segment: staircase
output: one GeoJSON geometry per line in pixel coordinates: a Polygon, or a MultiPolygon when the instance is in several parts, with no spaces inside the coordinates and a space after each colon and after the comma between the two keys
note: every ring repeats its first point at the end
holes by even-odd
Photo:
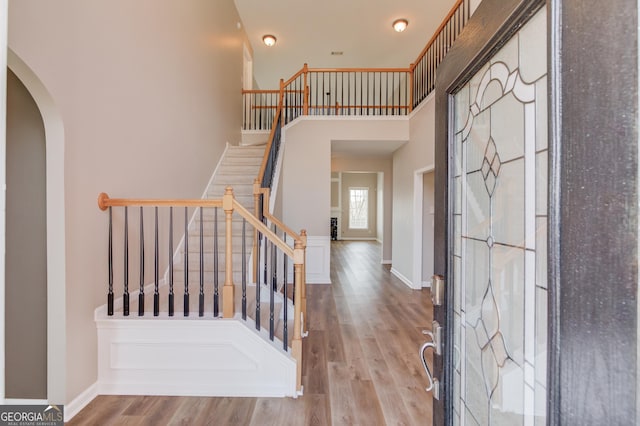
{"type": "MultiPolygon", "coordinates": [[[[170,318],[167,311],[169,271],[165,274],[164,283],[159,290],[159,315],[153,316],[153,284],[145,288],[145,316],[137,316],[137,293],[131,293],[131,315],[124,317],[122,311],[122,298],[115,301],[114,316],[108,316],[106,306],[98,308],[95,315],[98,331],[98,386],[100,394],[234,396],[297,396],[299,392],[299,366],[291,349],[294,332],[294,312],[289,301],[287,351],[283,350],[284,330],[282,317],[283,297],[278,293],[274,293],[274,310],[270,310],[269,287],[263,284],[260,290],[260,327],[256,329],[256,285],[251,273],[246,276],[246,320],[242,318],[242,237],[243,217],[237,213],[232,215],[232,253],[235,317],[222,319],[225,276],[225,210],[221,207],[204,207],[201,221],[199,208],[188,208],[187,215],[189,220],[187,245],[184,240],[177,245],[173,259],[174,315],[170,318]],[[219,318],[214,318],[214,237],[216,210],[217,216],[219,318]],[[200,236],[202,228],[204,267],[204,316],[199,316],[200,264],[200,236]],[[189,314],[185,317],[183,304],[185,267],[189,278],[189,314]],[[273,339],[269,336],[268,328],[271,311],[276,324],[273,339]],[[185,263],[185,250],[189,261],[185,263]]],[[[253,183],[258,173],[264,154],[264,146],[228,146],[206,192],[206,199],[221,200],[227,187],[233,187],[235,201],[253,213],[254,208],[253,183]]],[[[253,241],[253,227],[246,223],[245,250],[246,271],[252,271],[250,259],[253,241]]],[[[183,234],[185,208],[173,207],[174,234],[183,234]]]]}

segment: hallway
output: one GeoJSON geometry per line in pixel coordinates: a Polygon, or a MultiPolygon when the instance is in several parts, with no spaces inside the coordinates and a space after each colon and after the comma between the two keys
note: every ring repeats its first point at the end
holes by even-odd
{"type": "Polygon", "coordinates": [[[380,244],[373,242],[350,242],[336,241],[331,246],[331,285],[312,285],[308,286],[309,333],[304,346],[303,376],[304,396],[297,399],[263,398],[152,397],[146,396],[99,396],[71,420],[70,425],[161,425],[165,424],[212,425],[298,425],[359,424],[363,425],[390,424],[423,425],[431,423],[431,395],[424,391],[427,381],[418,356],[418,348],[425,339],[420,330],[431,327],[432,309],[428,290],[412,291],[390,273],[388,267],[380,265],[380,244]]]}

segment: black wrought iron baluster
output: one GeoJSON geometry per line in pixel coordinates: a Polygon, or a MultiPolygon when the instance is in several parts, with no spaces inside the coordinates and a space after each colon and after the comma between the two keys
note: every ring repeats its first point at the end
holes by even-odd
{"type": "Polygon", "coordinates": [[[379,78],[379,88],[378,92],[379,96],[379,115],[383,115],[383,96],[382,92],[383,92],[382,88],[383,80],[383,76],[382,72],[378,72],[379,78]]]}
{"type": "Polygon", "coordinates": [[[264,128],[263,111],[263,106],[264,98],[262,94],[260,94],[259,97],[259,104],[258,104],[256,109],[257,119],[257,123],[259,123],[260,128],[264,128]]]}
{"type": "MultiPolygon", "coordinates": [[[[260,264],[261,266],[260,254],[262,250],[262,233],[258,230],[258,247],[256,251],[256,330],[260,330],[260,277],[260,264]]],[[[260,205],[262,205],[262,198],[260,201],[260,205]]]]}
{"type": "MultiPolygon", "coordinates": [[[[396,115],[396,110],[395,105],[396,107],[395,92],[395,78],[396,74],[395,72],[391,72],[391,101],[390,103],[388,102],[387,112],[389,109],[389,105],[391,108],[391,115],[396,115]]],[[[398,87],[398,93],[400,96],[400,87],[398,87]]],[[[387,77],[387,86],[388,84],[388,75],[387,77]]],[[[400,105],[400,102],[398,102],[398,105],[400,105]]]]}
{"type": "Polygon", "coordinates": [[[156,205],[155,210],[154,235],[154,316],[159,316],[159,247],[158,224],[158,208],[156,205]]]}
{"type": "Polygon", "coordinates": [[[145,243],[144,238],[144,227],[143,208],[144,207],[140,206],[140,280],[139,284],[138,311],[138,316],[144,316],[144,296],[145,266],[145,254],[144,247],[145,243]]]}
{"type": "Polygon", "coordinates": [[[247,304],[246,296],[247,277],[247,273],[246,244],[246,220],[243,216],[242,233],[242,316],[243,320],[246,320],[246,302],[247,304]]]}
{"type": "Polygon", "coordinates": [[[188,224],[188,207],[185,206],[184,215],[184,285],[183,308],[183,313],[184,317],[189,316],[189,251],[188,224]]]}
{"type": "MultiPolygon", "coordinates": [[[[341,76],[340,83],[340,100],[341,108],[343,109],[348,106],[345,102],[344,99],[344,72],[340,72],[340,78],[341,76]]],[[[344,115],[344,112],[341,112],[340,115],[344,115]]]]}
{"type": "Polygon", "coordinates": [[[129,262],[128,239],[128,206],[125,206],[124,209],[125,214],[124,229],[124,259],[123,296],[123,315],[128,317],[130,312],[128,279],[129,277],[129,262]]]}
{"type": "MultiPolygon", "coordinates": [[[[268,277],[267,264],[268,266],[268,240],[266,236],[265,234],[264,239],[264,258],[263,281],[267,286],[269,282],[268,277]]],[[[263,222],[266,226],[266,218],[263,218],[263,222]]]]}
{"type": "Polygon", "coordinates": [[[172,205],[169,209],[169,255],[168,259],[169,267],[169,284],[168,307],[168,312],[169,316],[174,316],[175,299],[174,288],[174,277],[173,244],[173,208],[172,205]]]}
{"type": "Polygon", "coordinates": [[[204,316],[204,246],[203,219],[203,209],[204,208],[200,207],[200,243],[199,272],[200,272],[199,279],[199,315],[200,317],[204,316]]]}
{"type": "MultiPolygon", "coordinates": [[[[286,351],[288,348],[288,287],[288,257],[284,252],[283,254],[283,315],[283,349],[286,351]]],[[[283,231],[283,241],[287,244],[287,235],[283,231]]]]}
{"type": "MultiPolygon", "coordinates": [[[[277,287],[276,268],[276,248],[275,244],[271,241],[271,259],[270,266],[271,278],[271,282],[269,286],[270,290],[270,301],[269,324],[269,332],[270,340],[274,340],[274,333],[275,321],[274,317],[275,305],[275,288],[277,287]]],[[[274,235],[275,233],[275,224],[273,227],[274,235]]]]}
{"type": "Polygon", "coordinates": [[[367,82],[366,99],[366,107],[365,105],[366,110],[366,114],[367,116],[370,115],[370,107],[369,109],[370,103],[370,72],[367,72],[366,74],[367,78],[367,82]]]}
{"type": "Polygon", "coordinates": [[[109,206],[109,215],[108,238],[108,299],[107,306],[108,316],[113,316],[114,312],[114,303],[113,280],[113,236],[112,213],[112,208],[113,207],[109,206]]]}
{"type": "Polygon", "coordinates": [[[218,207],[214,207],[214,237],[213,241],[214,247],[214,272],[213,277],[214,283],[213,306],[213,316],[218,318],[219,312],[219,259],[218,236],[218,207]]]}

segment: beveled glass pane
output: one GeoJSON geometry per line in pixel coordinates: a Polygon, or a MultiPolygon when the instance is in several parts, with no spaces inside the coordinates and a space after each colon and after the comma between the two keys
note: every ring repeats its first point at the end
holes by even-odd
{"type": "Polygon", "coordinates": [[[544,386],[538,382],[536,382],[535,387],[535,426],[546,426],[546,412],[547,394],[546,390],[544,386]]]}
{"type": "Polygon", "coordinates": [[[480,317],[482,302],[489,280],[489,250],[485,242],[468,239],[462,239],[465,246],[465,260],[464,265],[465,273],[465,304],[464,308],[466,316],[467,323],[473,326],[480,317]]]}
{"type": "Polygon", "coordinates": [[[546,9],[542,8],[519,32],[519,49],[520,71],[523,81],[528,82],[533,82],[547,73],[547,46],[546,37],[541,37],[540,34],[546,34],[546,9]]]}
{"type": "Polygon", "coordinates": [[[467,236],[479,239],[486,241],[489,236],[490,218],[490,199],[481,172],[478,171],[467,175],[466,184],[466,208],[467,218],[465,226],[467,236]]]}
{"type": "Polygon", "coordinates": [[[491,114],[492,118],[491,129],[491,136],[496,143],[498,154],[503,163],[518,157],[524,155],[524,105],[516,99],[512,93],[510,93],[491,106],[491,114]]]}
{"type": "Polygon", "coordinates": [[[454,200],[453,213],[457,215],[462,214],[462,176],[454,178],[455,192],[454,200]]]}
{"type": "Polygon", "coordinates": [[[456,133],[461,131],[465,126],[469,117],[470,106],[469,101],[469,84],[468,84],[463,88],[456,94],[455,101],[455,108],[456,114],[455,118],[456,122],[456,133]]]}
{"type": "Polygon", "coordinates": [[[472,416],[480,421],[484,424],[488,416],[488,395],[483,373],[481,350],[478,346],[473,333],[467,333],[466,346],[466,363],[465,367],[466,373],[466,381],[465,398],[466,404],[472,416]]]}
{"type": "Polygon", "coordinates": [[[483,163],[485,151],[491,135],[490,110],[487,110],[473,117],[473,125],[465,141],[466,169],[468,172],[472,172],[481,168],[483,163]]]}
{"type": "Polygon", "coordinates": [[[514,37],[499,50],[494,56],[491,60],[492,65],[498,62],[504,62],[510,70],[518,69],[518,38],[514,37]]]}
{"type": "Polygon", "coordinates": [[[536,220],[536,285],[547,289],[547,217],[538,217],[536,220]]]}
{"type": "Polygon", "coordinates": [[[493,216],[492,225],[495,242],[512,245],[520,246],[524,246],[524,160],[520,159],[506,164],[503,164],[497,182],[493,200],[493,216]]]}
{"type": "Polygon", "coordinates": [[[524,424],[524,402],[523,397],[524,390],[522,384],[524,380],[523,375],[523,369],[511,361],[502,369],[499,383],[492,401],[491,412],[491,426],[520,426],[524,424]]]}
{"type": "Polygon", "coordinates": [[[548,166],[547,161],[548,151],[545,150],[536,154],[536,215],[547,215],[547,201],[548,197],[547,188],[548,188],[547,171],[548,166]]]}
{"type": "Polygon", "coordinates": [[[521,366],[523,362],[524,342],[524,249],[495,245],[492,250],[493,259],[491,275],[493,290],[500,318],[500,330],[503,335],[507,353],[521,366]]]}
{"type": "Polygon", "coordinates": [[[454,312],[459,313],[461,312],[461,300],[462,288],[461,283],[462,279],[461,274],[461,261],[460,257],[454,257],[454,281],[453,279],[454,285],[454,312]]]}
{"type": "Polygon", "coordinates": [[[503,96],[503,89],[500,81],[496,80],[491,80],[487,86],[483,95],[482,102],[479,109],[483,110],[495,103],[499,99],[503,96]]]}
{"type": "Polygon", "coordinates": [[[536,109],[536,151],[548,148],[548,120],[546,119],[547,115],[547,78],[543,77],[536,82],[535,91],[536,89],[536,99],[535,103],[536,109]]]}
{"type": "Polygon", "coordinates": [[[547,333],[548,295],[546,289],[536,288],[536,324],[535,367],[535,380],[540,383],[546,383],[547,348],[547,333]]]}
{"type": "Polygon", "coordinates": [[[454,151],[453,155],[454,161],[454,176],[456,177],[462,175],[462,157],[463,159],[462,150],[462,133],[457,133],[455,137],[454,151]]]}

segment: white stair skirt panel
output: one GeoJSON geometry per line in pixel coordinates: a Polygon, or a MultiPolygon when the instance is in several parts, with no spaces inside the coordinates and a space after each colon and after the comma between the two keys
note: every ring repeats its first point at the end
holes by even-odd
{"type": "Polygon", "coordinates": [[[132,317],[125,319],[97,318],[98,340],[98,394],[117,395],[219,396],[242,397],[296,397],[296,361],[288,354],[277,348],[241,319],[188,318],[180,317],[170,318],[145,318],[132,317]]]}

